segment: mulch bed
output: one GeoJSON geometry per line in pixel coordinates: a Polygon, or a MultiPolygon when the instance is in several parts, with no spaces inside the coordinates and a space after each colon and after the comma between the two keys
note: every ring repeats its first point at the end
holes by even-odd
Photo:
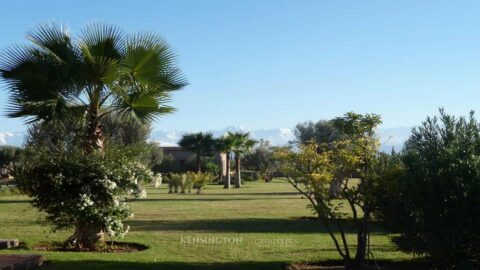
{"type": "Polygon", "coordinates": [[[135,243],[117,242],[113,242],[112,246],[110,241],[105,243],[107,244],[103,247],[101,247],[97,250],[81,249],[76,249],[72,247],[63,248],[61,243],[43,243],[33,246],[33,250],[46,251],[50,251],[71,252],[82,252],[105,253],[126,253],[137,252],[142,251],[148,249],[148,247],[144,245],[135,243]]]}

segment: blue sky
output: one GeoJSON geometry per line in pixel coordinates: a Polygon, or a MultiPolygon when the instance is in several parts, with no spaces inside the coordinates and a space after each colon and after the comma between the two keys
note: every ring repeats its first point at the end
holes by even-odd
{"type": "MultiPolygon", "coordinates": [[[[451,113],[464,116],[470,109],[479,110],[480,99],[480,1],[386,1],[272,1],[268,0],[124,1],[45,1],[2,1],[0,12],[0,48],[17,43],[26,43],[24,33],[38,23],[53,20],[68,23],[74,33],[89,21],[106,21],[120,26],[127,31],[151,30],[160,34],[171,44],[178,56],[180,65],[190,85],[174,95],[172,105],[178,108],[178,112],[156,122],[153,129],[170,130],[198,130],[217,129],[233,125],[253,129],[280,127],[292,127],[300,121],[332,118],[348,111],[380,113],[383,117],[385,127],[412,126],[419,124],[428,115],[436,114],[439,106],[451,113]]],[[[25,127],[20,119],[10,119],[0,116],[0,131],[23,131],[25,127]]],[[[7,103],[7,93],[0,91],[0,105],[3,109],[7,103]]]]}

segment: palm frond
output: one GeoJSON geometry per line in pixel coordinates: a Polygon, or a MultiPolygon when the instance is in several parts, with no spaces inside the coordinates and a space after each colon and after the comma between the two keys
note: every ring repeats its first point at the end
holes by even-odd
{"type": "Polygon", "coordinates": [[[217,142],[214,138],[212,133],[208,132],[204,133],[205,132],[199,132],[197,133],[190,133],[184,134],[178,143],[183,149],[193,152],[200,155],[211,155],[213,152],[217,142]]]}
{"type": "Polygon", "coordinates": [[[148,85],[160,91],[169,91],[176,90],[186,85],[186,81],[179,70],[175,65],[176,57],[166,42],[158,35],[150,33],[138,33],[131,36],[128,40],[125,58],[123,63],[128,73],[127,76],[133,81],[144,85],[148,85]]]}
{"type": "Polygon", "coordinates": [[[61,77],[64,82],[65,94],[70,94],[74,96],[78,95],[82,86],[83,82],[78,80],[78,74],[82,68],[80,57],[80,52],[77,46],[72,41],[69,29],[65,24],[49,22],[50,23],[41,24],[28,32],[26,37],[43,52],[56,61],[58,76],[61,77]]]}
{"type": "Polygon", "coordinates": [[[82,71],[82,79],[86,81],[90,84],[97,84],[110,85],[115,82],[118,77],[118,72],[119,62],[117,59],[113,59],[99,56],[100,57],[88,57],[85,59],[87,63],[84,67],[82,71]]]}
{"type": "Polygon", "coordinates": [[[15,46],[3,52],[0,58],[0,74],[5,81],[8,89],[10,90],[10,103],[7,109],[7,115],[11,117],[24,117],[31,116],[28,121],[36,121],[40,119],[50,120],[57,117],[66,109],[66,102],[65,98],[69,93],[69,78],[64,76],[62,67],[58,66],[58,61],[49,54],[45,52],[32,47],[22,46],[15,46]]]}
{"type": "Polygon", "coordinates": [[[88,24],[82,30],[79,38],[80,42],[80,46],[84,52],[88,54],[87,56],[92,58],[96,57],[100,57],[119,60],[124,57],[125,51],[126,38],[125,35],[118,27],[104,23],[98,22],[88,24]]]}
{"type": "Polygon", "coordinates": [[[9,105],[7,108],[7,117],[21,117],[25,118],[25,122],[29,124],[40,121],[44,121],[48,122],[58,120],[66,119],[70,115],[69,113],[70,111],[66,100],[60,97],[56,98],[50,99],[45,99],[41,101],[29,101],[11,100],[9,105]]]}
{"type": "Polygon", "coordinates": [[[83,60],[85,64],[83,72],[83,76],[85,80],[91,83],[102,84],[110,84],[118,78],[119,72],[119,64],[124,57],[125,47],[125,36],[120,29],[114,26],[102,23],[90,23],[82,31],[79,40],[79,45],[83,60]]]}
{"type": "Polygon", "coordinates": [[[64,24],[51,23],[47,23],[41,24],[27,33],[26,37],[36,45],[47,52],[54,56],[61,62],[72,65],[78,64],[78,53],[72,43],[72,41],[68,27],[64,24]]]}
{"type": "Polygon", "coordinates": [[[87,106],[96,106],[102,115],[115,112],[124,117],[146,124],[165,114],[172,113],[175,109],[168,105],[171,91],[180,89],[186,82],[176,64],[174,55],[165,41],[156,35],[146,33],[127,36],[117,27],[102,23],[93,23],[86,26],[77,39],[73,39],[65,25],[52,23],[45,23],[28,32],[27,37],[33,44],[29,46],[12,46],[0,54],[0,75],[4,80],[6,88],[10,95],[10,102],[6,113],[11,117],[26,117],[29,122],[44,120],[48,121],[70,116],[84,119],[87,106]]]}
{"type": "Polygon", "coordinates": [[[157,96],[153,95],[146,91],[139,91],[135,92],[131,92],[125,95],[116,97],[116,101],[114,105],[113,105],[118,114],[126,118],[132,119],[144,125],[148,124],[160,117],[174,112],[175,108],[169,106],[164,104],[169,100],[167,96],[157,96]]]}
{"type": "Polygon", "coordinates": [[[232,141],[233,147],[232,146],[232,151],[241,156],[242,155],[248,152],[257,142],[256,140],[250,139],[250,133],[248,132],[245,133],[241,132],[228,132],[227,137],[232,141]]]}

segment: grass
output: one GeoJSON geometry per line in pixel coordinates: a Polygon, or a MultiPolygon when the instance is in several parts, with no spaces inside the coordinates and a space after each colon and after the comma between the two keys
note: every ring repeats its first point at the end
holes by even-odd
{"type": "MultiPolygon", "coordinates": [[[[121,241],[138,243],[148,246],[147,250],[134,253],[102,253],[33,251],[28,248],[40,243],[62,241],[66,239],[70,232],[52,232],[48,224],[42,221],[42,215],[30,206],[28,197],[18,195],[0,196],[0,238],[17,238],[24,242],[26,247],[22,249],[2,251],[0,253],[36,253],[43,254],[47,261],[45,269],[284,269],[286,264],[293,262],[334,260],[339,258],[329,236],[317,221],[298,218],[314,216],[307,207],[307,200],[301,198],[289,184],[281,180],[276,180],[272,183],[256,182],[248,182],[241,189],[225,190],[219,185],[210,185],[200,195],[192,194],[168,194],[165,185],[158,189],[150,189],[148,198],[129,202],[135,213],[135,217],[127,222],[132,228],[129,235],[121,241]]],[[[410,260],[411,256],[395,250],[390,241],[391,234],[379,225],[373,225],[371,245],[376,259],[400,261],[410,260]]],[[[356,237],[352,232],[347,239],[353,243],[356,237]]]]}

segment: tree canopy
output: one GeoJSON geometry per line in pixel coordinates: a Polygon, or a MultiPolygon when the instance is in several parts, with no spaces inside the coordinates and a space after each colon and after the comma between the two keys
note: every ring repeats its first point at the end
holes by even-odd
{"type": "Polygon", "coordinates": [[[65,25],[49,23],[38,26],[27,33],[27,38],[32,44],[13,46],[3,51],[0,57],[0,75],[6,83],[10,98],[10,103],[7,109],[7,115],[11,117],[25,117],[28,124],[40,121],[52,121],[73,118],[86,125],[87,147],[91,149],[103,148],[104,141],[101,119],[107,115],[114,113],[119,117],[136,121],[143,124],[149,123],[158,117],[171,112],[175,109],[167,105],[172,92],[183,87],[185,82],[175,62],[175,56],[165,41],[154,33],[143,32],[132,34],[126,34],[117,27],[102,23],[91,23],[81,30],[79,36],[73,37],[65,25]]]}

